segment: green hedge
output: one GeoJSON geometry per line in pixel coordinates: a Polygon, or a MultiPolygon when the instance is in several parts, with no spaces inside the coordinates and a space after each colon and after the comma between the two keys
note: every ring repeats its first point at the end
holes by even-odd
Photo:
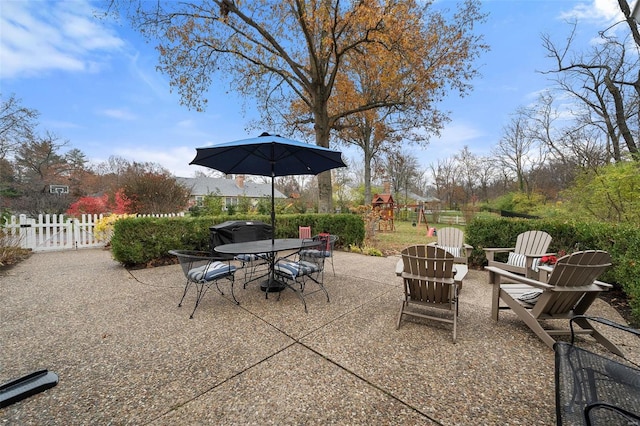
{"type": "Polygon", "coordinates": [[[608,282],[623,290],[628,296],[633,315],[636,321],[640,321],[640,228],[627,224],[616,224],[587,222],[562,222],[542,219],[538,220],[479,217],[471,221],[465,229],[466,242],[474,246],[470,263],[479,266],[487,265],[483,247],[513,247],[518,234],[530,230],[543,230],[553,237],[548,251],[555,252],[563,250],[568,253],[579,250],[606,250],[612,257],[612,267],[600,278],[604,281],[608,282]]]}
{"type": "MultiPolygon", "coordinates": [[[[269,215],[260,216],[227,215],[212,217],[126,218],[114,222],[114,231],[111,241],[111,248],[114,258],[127,267],[146,265],[170,257],[167,252],[172,249],[210,251],[210,227],[229,220],[246,220],[272,222],[269,215]]],[[[336,247],[352,245],[360,246],[364,240],[364,223],[360,216],[348,214],[308,214],[288,215],[282,214],[276,216],[276,238],[298,238],[298,226],[311,226],[313,233],[327,232],[340,236],[336,247]]]]}

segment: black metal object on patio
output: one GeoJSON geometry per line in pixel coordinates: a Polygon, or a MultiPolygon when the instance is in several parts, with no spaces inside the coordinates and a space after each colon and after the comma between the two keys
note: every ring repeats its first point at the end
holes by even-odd
{"type": "Polygon", "coordinates": [[[214,248],[220,245],[226,244],[248,242],[260,240],[264,240],[272,238],[272,226],[266,223],[259,221],[239,221],[228,221],[210,227],[210,248],[212,255],[231,259],[235,256],[222,254],[214,251],[214,248]]]}
{"type": "Polygon", "coordinates": [[[556,409],[557,425],[640,425],[640,370],[636,364],[624,358],[617,360],[608,358],[600,354],[575,345],[574,320],[589,320],[627,332],[640,337],[640,331],[603,318],[580,315],[570,319],[571,343],[559,341],[554,344],[555,361],[556,409]]]}
{"type": "Polygon", "coordinates": [[[3,408],[50,388],[56,386],[58,382],[58,378],[57,374],[45,369],[34,372],[22,377],[0,385],[0,408],[3,408]]]}

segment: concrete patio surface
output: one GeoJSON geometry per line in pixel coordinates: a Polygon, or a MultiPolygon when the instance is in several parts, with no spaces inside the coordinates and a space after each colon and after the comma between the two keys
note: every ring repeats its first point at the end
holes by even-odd
{"type": "MultiPolygon", "coordinates": [[[[232,304],[228,285],[223,285],[224,297],[212,288],[196,311],[194,319],[188,319],[196,297],[192,290],[181,308],[177,307],[186,280],[179,265],[129,271],[113,260],[108,250],[88,249],[83,250],[32,254],[28,260],[0,273],[0,384],[40,369],[48,369],[59,375],[59,385],[0,410],[1,425],[197,425],[206,424],[243,425],[288,424],[393,425],[555,425],[554,374],[553,353],[511,312],[502,313],[499,323],[490,319],[490,287],[487,272],[470,270],[460,296],[458,342],[453,345],[451,327],[414,319],[404,320],[400,329],[394,328],[402,297],[401,279],[394,274],[398,257],[379,258],[341,252],[335,252],[335,278],[329,267],[324,279],[332,301],[328,303],[321,292],[307,297],[308,313],[291,290],[265,297],[255,284],[243,290],[240,273],[234,290],[240,305],[232,304]]],[[[639,362],[640,342],[614,330],[602,331],[639,362]]],[[[602,300],[597,300],[588,313],[624,322],[617,312],[602,300]]]]}

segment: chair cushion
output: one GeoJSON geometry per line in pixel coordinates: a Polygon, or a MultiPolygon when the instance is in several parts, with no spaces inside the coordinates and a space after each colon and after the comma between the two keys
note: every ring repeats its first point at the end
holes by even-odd
{"type": "MultiPolygon", "coordinates": [[[[524,268],[526,265],[526,256],[523,254],[519,254],[511,252],[510,251],[507,263],[508,264],[515,266],[524,268]]],[[[539,257],[532,260],[532,269],[537,272],[539,268],[538,268],[540,261],[539,257]]]]}
{"type": "Polygon", "coordinates": [[[330,257],[331,253],[329,251],[325,251],[314,249],[309,249],[305,250],[301,250],[299,254],[300,258],[304,258],[306,257],[311,258],[330,257]]]}
{"type": "Polygon", "coordinates": [[[534,305],[537,301],[542,293],[542,290],[533,290],[526,292],[525,292],[517,298],[521,301],[531,305],[534,305]]]}
{"type": "Polygon", "coordinates": [[[189,280],[196,282],[212,281],[235,272],[236,267],[219,261],[215,261],[205,265],[191,269],[187,274],[189,280]]]}
{"type": "Polygon", "coordinates": [[[455,257],[462,257],[462,251],[461,247],[460,247],[439,246],[438,246],[454,256],[455,257]]]}
{"type": "Polygon", "coordinates": [[[539,271],[540,260],[542,259],[538,258],[534,258],[532,262],[532,269],[537,272],[539,271]]]}
{"type": "Polygon", "coordinates": [[[300,276],[307,275],[320,271],[317,265],[313,263],[304,261],[293,262],[291,261],[281,260],[276,263],[275,268],[275,272],[282,274],[287,275],[293,279],[300,276]]]}
{"type": "Polygon", "coordinates": [[[508,256],[507,264],[523,268],[526,266],[526,257],[524,254],[520,254],[512,252],[510,252],[508,256]]]}
{"type": "Polygon", "coordinates": [[[267,256],[266,253],[260,253],[256,254],[239,254],[235,256],[235,259],[244,262],[265,261],[267,256]]]}

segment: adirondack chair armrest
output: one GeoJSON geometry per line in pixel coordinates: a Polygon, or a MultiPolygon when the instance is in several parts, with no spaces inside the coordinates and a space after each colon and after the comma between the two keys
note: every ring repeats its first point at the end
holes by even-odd
{"type": "Polygon", "coordinates": [[[515,250],[515,247],[510,247],[506,248],[483,248],[484,252],[485,250],[485,255],[488,261],[493,261],[496,253],[502,253],[509,252],[515,250]]]}
{"type": "Polygon", "coordinates": [[[453,277],[451,278],[444,278],[426,277],[421,275],[411,274],[406,272],[402,272],[401,276],[404,278],[411,279],[424,280],[428,279],[430,281],[437,282],[445,284],[454,284],[455,282],[453,277]]]}
{"type": "Polygon", "coordinates": [[[595,284],[601,287],[604,287],[606,291],[607,290],[614,287],[613,286],[613,285],[608,283],[596,280],[595,279],[594,284],[595,284]]]}
{"type": "MultiPolygon", "coordinates": [[[[466,243],[463,243],[462,248],[467,249],[473,249],[473,246],[466,243]]],[[[425,244],[428,246],[438,246],[437,242],[432,242],[425,244]]]]}
{"type": "Polygon", "coordinates": [[[554,256],[557,254],[555,253],[545,253],[543,254],[524,254],[525,257],[530,258],[541,258],[547,256],[554,256]]]}
{"type": "Polygon", "coordinates": [[[577,286],[570,286],[566,287],[564,286],[551,286],[551,290],[555,292],[599,292],[607,290],[595,284],[589,284],[591,285],[577,286]]]}
{"type": "Polygon", "coordinates": [[[493,266],[488,266],[484,269],[490,272],[490,279],[492,284],[499,284],[502,280],[501,276],[505,278],[510,282],[516,282],[529,285],[533,287],[539,288],[544,290],[547,289],[553,289],[555,286],[544,283],[540,281],[525,277],[493,266]]]}

